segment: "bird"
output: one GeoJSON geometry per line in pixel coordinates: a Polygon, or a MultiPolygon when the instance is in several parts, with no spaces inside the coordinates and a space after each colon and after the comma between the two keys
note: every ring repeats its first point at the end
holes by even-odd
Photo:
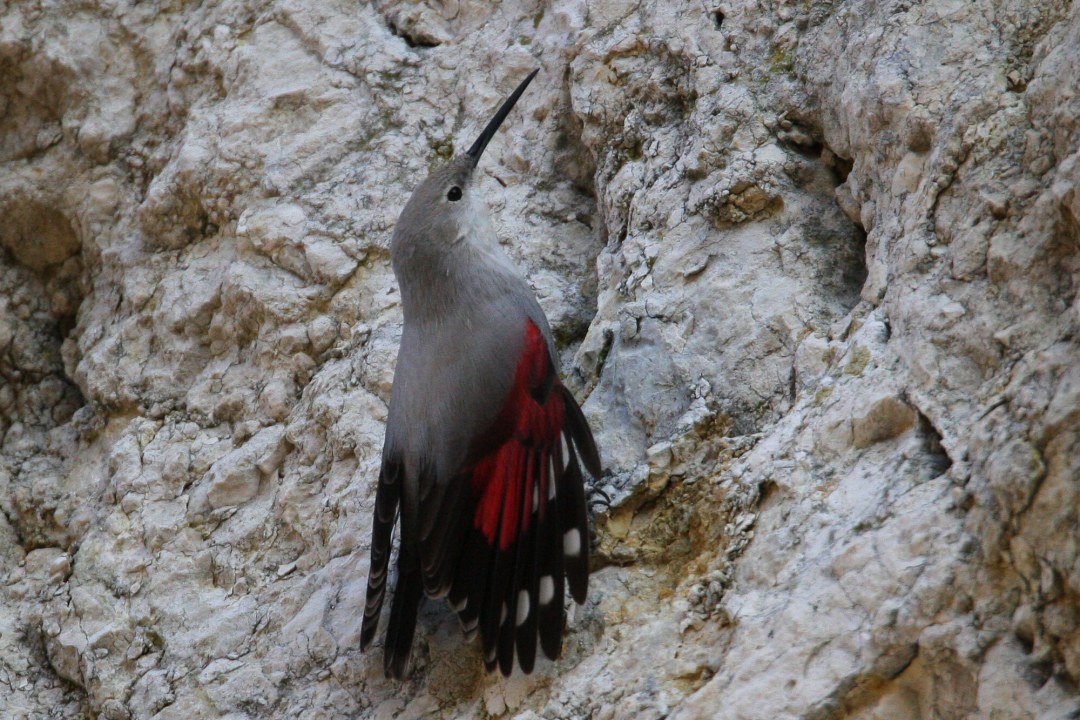
{"type": "Polygon", "coordinates": [[[403,327],[393,380],[373,514],[369,571],[361,633],[362,652],[375,637],[388,584],[395,526],[399,535],[396,579],[384,641],[384,674],[391,679],[405,678],[413,644],[419,606],[423,598],[447,598],[468,639],[480,635],[485,669],[511,675],[515,662],[526,675],[533,671],[538,648],[552,661],[560,656],[566,617],[565,589],[578,605],[586,601],[589,570],[589,539],[584,470],[598,480],[602,461],[584,412],[559,377],[558,356],[549,323],[530,286],[501,247],[479,187],[478,164],[488,144],[540,68],[530,73],[501,105],[470,148],[434,171],[415,189],[400,215],[391,238],[391,263],[400,291],[403,327]]]}

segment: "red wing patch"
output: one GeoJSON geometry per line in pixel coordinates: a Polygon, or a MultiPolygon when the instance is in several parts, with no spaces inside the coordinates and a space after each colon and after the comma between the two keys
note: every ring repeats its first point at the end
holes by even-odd
{"type": "Polygon", "coordinates": [[[480,630],[488,670],[498,665],[505,676],[511,672],[515,657],[524,672],[533,670],[538,637],[544,654],[553,659],[559,656],[565,616],[564,594],[567,581],[574,600],[584,603],[588,572],[588,539],[583,476],[578,461],[579,452],[591,471],[599,467],[594,442],[574,399],[556,377],[546,341],[538,327],[528,320],[524,347],[510,392],[491,430],[483,436],[469,479],[476,506],[449,596],[467,634],[480,630]]]}
{"type": "Polygon", "coordinates": [[[529,530],[532,512],[526,500],[534,497],[540,517],[545,517],[551,478],[549,466],[565,422],[565,409],[562,393],[549,392],[543,402],[538,401],[533,390],[551,382],[552,369],[546,342],[536,325],[529,321],[524,352],[516,371],[514,384],[495,425],[511,432],[495,450],[478,461],[472,472],[472,488],[475,497],[479,498],[474,523],[491,545],[506,551],[519,535],[529,530]]]}

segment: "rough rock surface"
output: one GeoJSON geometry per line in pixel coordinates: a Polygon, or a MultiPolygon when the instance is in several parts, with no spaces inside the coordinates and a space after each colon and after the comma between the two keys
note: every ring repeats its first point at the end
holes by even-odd
{"type": "Polygon", "coordinates": [[[1080,4],[1056,0],[832,1],[510,0],[148,3],[118,1],[0,4],[0,715],[6,718],[507,717],[534,718],[1068,718],[1080,709],[1080,4]],[[598,506],[591,602],[575,611],[563,659],[527,677],[488,677],[441,604],[430,604],[421,619],[412,678],[401,686],[382,679],[380,654],[357,651],[371,502],[401,316],[386,249],[396,214],[427,169],[462,148],[517,79],[539,64],[543,71],[485,157],[483,187],[508,250],[526,271],[555,327],[569,380],[598,432],[612,507],[598,506]]]}

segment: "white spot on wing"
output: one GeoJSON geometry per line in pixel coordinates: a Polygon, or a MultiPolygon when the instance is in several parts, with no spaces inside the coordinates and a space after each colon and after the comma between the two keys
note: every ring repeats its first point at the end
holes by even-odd
{"type": "Polygon", "coordinates": [[[508,612],[507,607],[505,602],[503,602],[501,608],[500,616],[499,625],[501,625],[506,622],[508,612]]]}
{"type": "Polygon", "coordinates": [[[575,557],[580,553],[581,543],[580,532],[575,528],[565,532],[563,539],[563,547],[565,556],[575,557]]]}
{"type": "Polygon", "coordinates": [[[539,478],[533,484],[532,512],[537,512],[539,505],[539,478]]]}
{"type": "Polygon", "coordinates": [[[550,575],[546,575],[541,578],[539,586],[539,603],[542,605],[546,605],[550,603],[554,595],[554,586],[553,577],[550,575]]]}
{"type": "Polygon", "coordinates": [[[459,613],[463,611],[466,608],[468,599],[467,596],[457,603],[450,603],[453,611],[459,613]]]}
{"type": "Polygon", "coordinates": [[[555,460],[553,455],[549,457],[548,463],[550,474],[548,480],[548,501],[553,500],[556,496],[556,487],[555,460]]]}
{"type": "Polygon", "coordinates": [[[515,626],[520,627],[528,619],[530,608],[530,604],[528,592],[522,588],[519,592],[516,611],[515,626]]]}
{"type": "Polygon", "coordinates": [[[568,444],[567,443],[565,434],[560,434],[560,438],[563,470],[568,466],[570,457],[568,444]]]}

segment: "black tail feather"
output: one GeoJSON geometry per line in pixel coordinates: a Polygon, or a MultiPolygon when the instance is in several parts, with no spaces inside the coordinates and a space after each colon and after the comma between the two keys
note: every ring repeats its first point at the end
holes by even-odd
{"type": "Polygon", "coordinates": [[[423,593],[423,585],[419,562],[411,553],[403,548],[398,564],[399,576],[395,589],[385,641],[384,654],[384,671],[388,678],[403,679],[411,653],[419,606],[423,593]]]}
{"type": "MultiPolygon", "coordinates": [[[[434,526],[427,527],[430,534],[424,535],[422,530],[420,539],[421,555],[425,560],[422,566],[425,593],[432,598],[440,597],[450,590],[458,567],[450,558],[460,552],[471,522],[468,492],[450,492],[440,489],[437,503],[429,510],[430,514],[440,515],[442,519],[434,526]]],[[[447,486],[469,483],[468,474],[461,474],[453,479],[447,486]]]]}
{"type": "Polygon", "coordinates": [[[485,540],[481,531],[475,528],[470,528],[466,536],[465,545],[448,599],[457,612],[463,629],[467,637],[471,637],[477,633],[484,601],[484,593],[490,576],[495,550],[485,540]]]}
{"type": "Polygon", "coordinates": [[[394,461],[384,459],[377,485],[366,598],[361,634],[361,650],[365,649],[371,642],[377,629],[378,622],[385,596],[388,565],[391,553],[394,526],[396,522],[401,490],[401,464],[394,461]]]}

